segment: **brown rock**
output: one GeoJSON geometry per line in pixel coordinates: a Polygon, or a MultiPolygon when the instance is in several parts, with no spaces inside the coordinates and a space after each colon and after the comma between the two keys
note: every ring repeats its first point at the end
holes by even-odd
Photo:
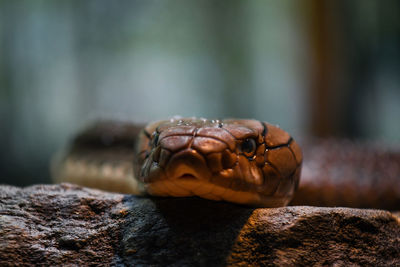
{"type": "Polygon", "coordinates": [[[339,266],[356,265],[387,266],[400,265],[400,219],[389,212],[380,210],[366,210],[343,208],[323,208],[302,206],[271,209],[255,209],[227,203],[209,201],[196,198],[139,198],[127,195],[108,193],[65,184],[26,187],[22,189],[9,186],[0,186],[0,266],[31,265],[39,264],[56,266],[63,265],[141,265],[210,266],[239,265],[243,266],[286,265],[332,265],[339,266]]]}
{"type": "Polygon", "coordinates": [[[81,188],[65,184],[63,185],[49,185],[28,187],[24,189],[8,186],[0,186],[0,266],[33,265],[40,263],[47,266],[60,266],[67,263],[81,265],[111,263],[115,257],[115,250],[118,246],[120,229],[118,223],[120,217],[115,209],[121,205],[123,195],[113,194],[81,188]]]}

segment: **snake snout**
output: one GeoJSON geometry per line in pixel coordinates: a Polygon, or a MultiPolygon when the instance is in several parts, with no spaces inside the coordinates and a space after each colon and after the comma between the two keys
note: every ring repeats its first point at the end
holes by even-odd
{"type": "Polygon", "coordinates": [[[208,170],[206,162],[202,155],[195,150],[191,149],[186,149],[179,152],[172,156],[167,166],[166,170],[167,176],[173,179],[195,179],[204,180],[204,179],[208,180],[211,175],[210,171],[208,170]]]}

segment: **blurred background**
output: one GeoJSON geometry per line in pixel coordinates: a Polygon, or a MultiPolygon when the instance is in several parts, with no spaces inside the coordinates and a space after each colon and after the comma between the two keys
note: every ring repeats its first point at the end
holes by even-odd
{"type": "Polygon", "coordinates": [[[371,140],[389,144],[400,142],[400,1],[359,0],[345,1],[295,0],[273,1],[199,0],[83,1],[56,1],[44,0],[28,1],[0,0],[0,183],[19,185],[50,182],[48,167],[51,156],[64,145],[76,132],[89,122],[98,118],[127,120],[138,122],[161,119],[177,114],[185,116],[255,118],[277,124],[297,137],[342,137],[360,140],[371,140]]]}

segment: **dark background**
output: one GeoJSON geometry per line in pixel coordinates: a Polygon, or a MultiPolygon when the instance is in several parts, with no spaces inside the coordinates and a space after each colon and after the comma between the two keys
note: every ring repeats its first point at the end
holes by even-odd
{"type": "Polygon", "coordinates": [[[277,124],[296,136],[341,137],[395,144],[400,142],[400,1],[359,0],[355,1],[326,1],[312,0],[272,1],[194,0],[158,1],[154,0],[130,1],[14,1],[0,0],[0,183],[20,185],[49,182],[48,164],[52,155],[64,145],[78,129],[97,118],[110,118],[141,122],[165,118],[172,115],[215,117],[244,117],[255,118],[277,124]]]}

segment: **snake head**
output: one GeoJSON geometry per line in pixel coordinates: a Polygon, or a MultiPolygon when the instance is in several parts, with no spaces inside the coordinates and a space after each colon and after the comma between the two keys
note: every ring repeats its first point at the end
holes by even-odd
{"type": "Polygon", "coordinates": [[[197,196],[208,199],[225,201],[267,207],[274,207],[287,205],[298,186],[301,171],[302,157],[301,149],[289,134],[276,126],[255,120],[241,120],[237,119],[217,120],[211,120],[195,118],[175,118],[170,120],[154,122],[145,127],[139,138],[137,153],[136,176],[149,194],[159,196],[197,196]]]}

